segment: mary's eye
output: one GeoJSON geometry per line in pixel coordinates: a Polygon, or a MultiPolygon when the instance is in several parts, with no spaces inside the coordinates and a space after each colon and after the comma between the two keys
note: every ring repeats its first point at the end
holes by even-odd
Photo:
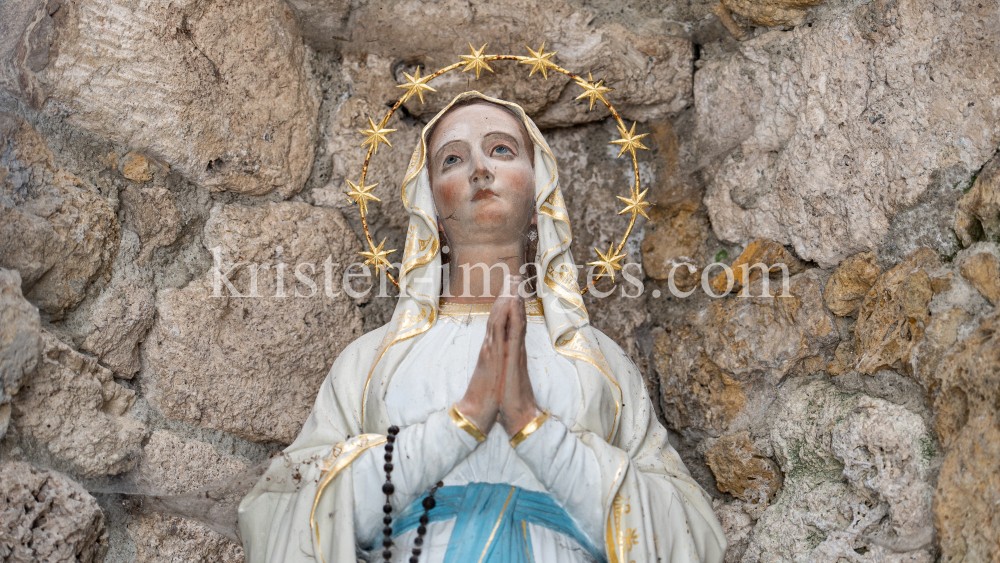
{"type": "Polygon", "coordinates": [[[443,164],[447,166],[457,163],[459,160],[458,156],[452,155],[446,158],[443,164]]]}
{"type": "Polygon", "coordinates": [[[513,151],[509,148],[503,145],[499,145],[493,149],[494,154],[507,155],[512,155],[513,151]]]}

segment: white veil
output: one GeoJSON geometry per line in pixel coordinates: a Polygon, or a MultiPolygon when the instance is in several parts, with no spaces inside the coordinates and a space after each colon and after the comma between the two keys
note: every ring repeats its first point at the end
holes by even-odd
{"type": "Polygon", "coordinates": [[[457,102],[476,97],[511,108],[521,119],[534,144],[535,198],[538,217],[538,271],[537,292],[543,304],[546,326],[553,345],[557,351],[575,362],[584,391],[579,420],[610,442],[617,428],[622,399],[621,390],[597,343],[577,282],[577,272],[570,249],[572,234],[559,183],[557,165],[550,148],[534,123],[517,104],[489,97],[474,90],[459,95],[424,127],[420,140],[411,158],[401,191],[402,202],[410,217],[402,262],[399,273],[401,293],[386,335],[380,345],[366,383],[361,421],[365,432],[381,432],[389,425],[383,399],[393,373],[416,340],[433,325],[438,316],[442,265],[436,213],[427,168],[427,137],[436,122],[457,102]],[[614,401],[614,410],[601,407],[607,401],[614,401]]]}

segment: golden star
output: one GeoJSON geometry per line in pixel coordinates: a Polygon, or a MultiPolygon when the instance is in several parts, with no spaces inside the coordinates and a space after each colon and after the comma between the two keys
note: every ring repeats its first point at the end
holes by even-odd
{"type": "Polygon", "coordinates": [[[624,198],[620,196],[615,196],[620,200],[626,204],[626,208],[619,212],[618,214],[630,213],[634,215],[641,215],[646,218],[649,218],[645,211],[645,207],[650,207],[652,204],[643,200],[648,190],[648,188],[637,195],[632,190],[632,198],[630,199],[624,198]]]}
{"type": "Polygon", "coordinates": [[[592,74],[588,72],[589,81],[577,77],[576,82],[585,89],[584,93],[574,99],[579,100],[589,96],[590,105],[588,111],[592,110],[597,99],[606,104],[608,103],[603,94],[614,90],[604,86],[603,78],[594,84],[592,74]]]}
{"type": "Polygon", "coordinates": [[[367,136],[366,140],[360,146],[371,145],[374,149],[373,154],[377,154],[377,150],[380,143],[386,144],[391,148],[392,146],[386,138],[386,134],[397,131],[394,129],[383,129],[384,123],[376,125],[372,119],[368,117],[370,128],[367,130],[358,129],[359,132],[367,136]]]}
{"type": "Polygon", "coordinates": [[[425,91],[436,92],[436,90],[426,84],[429,80],[433,78],[433,75],[420,78],[420,67],[417,67],[415,74],[412,76],[405,72],[403,74],[408,80],[407,84],[397,85],[397,88],[402,88],[407,89],[407,93],[404,95],[403,102],[406,102],[415,92],[419,99],[422,104],[424,103],[423,94],[425,91]]]}
{"type": "Polygon", "coordinates": [[[649,134],[635,135],[635,131],[636,123],[634,122],[630,131],[626,131],[623,124],[618,124],[618,132],[622,135],[622,139],[611,141],[610,144],[617,144],[622,147],[618,157],[622,156],[626,151],[630,152],[635,159],[635,149],[649,149],[639,141],[649,134]]]}
{"type": "Polygon", "coordinates": [[[533,65],[528,77],[533,75],[537,71],[541,71],[544,77],[547,81],[547,68],[557,68],[557,65],[548,60],[558,52],[544,53],[544,48],[545,44],[543,41],[541,48],[537,52],[526,46],[531,56],[520,61],[521,64],[529,64],[533,65]]]}
{"type": "Polygon", "coordinates": [[[368,209],[367,205],[369,200],[378,202],[382,201],[370,193],[378,184],[366,186],[363,178],[360,183],[356,184],[348,180],[346,180],[352,190],[344,192],[350,200],[359,205],[361,214],[367,216],[368,209]]]}
{"type": "Polygon", "coordinates": [[[625,258],[626,254],[617,254],[614,247],[614,243],[612,242],[607,253],[601,253],[600,249],[594,248],[600,259],[587,265],[600,267],[601,271],[598,275],[608,274],[613,282],[615,278],[614,273],[615,270],[621,270],[622,266],[617,263],[625,258]]]}
{"type": "Polygon", "coordinates": [[[379,269],[388,272],[388,268],[392,267],[387,258],[387,256],[396,250],[383,250],[386,240],[384,237],[382,241],[376,248],[373,243],[369,242],[369,252],[360,252],[358,253],[366,258],[364,264],[376,266],[376,276],[379,269]]]}
{"type": "Polygon", "coordinates": [[[479,50],[475,50],[469,42],[469,44],[471,55],[461,55],[461,57],[465,62],[466,65],[462,72],[475,69],[476,75],[476,79],[479,79],[481,71],[485,70],[490,72],[494,72],[485,61],[487,56],[483,54],[487,44],[484,44],[479,50]]]}

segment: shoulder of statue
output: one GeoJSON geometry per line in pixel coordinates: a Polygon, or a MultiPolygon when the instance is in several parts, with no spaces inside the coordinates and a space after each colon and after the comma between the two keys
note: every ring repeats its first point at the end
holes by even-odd
{"type": "Polygon", "coordinates": [[[354,378],[362,368],[366,375],[373,362],[376,354],[390,328],[390,324],[388,323],[364,334],[346,346],[336,359],[329,373],[330,379],[354,378]]]}
{"type": "Polygon", "coordinates": [[[596,336],[598,346],[604,356],[605,360],[614,372],[615,377],[624,392],[628,393],[643,385],[641,372],[633,360],[618,343],[597,328],[591,327],[591,329],[596,336]]]}

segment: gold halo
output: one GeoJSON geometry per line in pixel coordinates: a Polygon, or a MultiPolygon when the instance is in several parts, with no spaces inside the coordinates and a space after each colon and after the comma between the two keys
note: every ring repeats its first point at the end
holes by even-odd
{"type": "MultiPolygon", "coordinates": [[[[508,60],[531,65],[530,78],[537,72],[546,80],[548,70],[559,72],[572,79],[585,90],[575,100],[588,99],[590,112],[597,101],[602,102],[616,120],[618,132],[622,138],[609,142],[621,146],[618,157],[629,152],[634,170],[634,185],[630,187],[630,197],[615,196],[627,205],[618,215],[629,213],[630,217],[627,229],[617,245],[612,242],[606,254],[594,247],[599,259],[588,264],[602,269],[590,284],[607,275],[615,282],[614,271],[623,269],[619,262],[626,256],[621,253],[639,215],[648,218],[645,208],[653,205],[644,199],[648,189],[640,191],[640,179],[636,153],[637,149],[649,149],[640,142],[649,133],[635,134],[636,122],[629,129],[604,94],[614,90],[605,86],[603,78],[595,82],[590,72],[586,79],[567,70],[550,61],[557,52],[545,53],[545,42],[537,51],[526,46],[530,56],[484,54],[486,43],[478,51],[469,43],[471,55],[460,55],[461,60],[424,77],[420,77],[420,67],[412,76],[404,72],[408,82],[397,87],[407,90],[378,123],[368,117],[369,128],[357,130],[366,137],[360,146],[369,146],[358,183],[346,180],[351,190],[344,192],[352,202],[358,204],[368,250],[358,253],[366,259],[364,263],[384,272],[387,278],[399,289],[399,284],[388,270],[393,267],[387,257],[396,250],[384,250],[385,238],[377,246],[369,233],[367,218],[367,200],[381,201],[369,193],[376,184],[366,186],[365,182],[371,158],[376,154],[380,143],[393,148],[386,137],[396,129],[386,129],[389,120],[401,105],[415,95],[423,105],[424,93],[437,91],[427,84],[441,75],[464,66],[463,72],[474,70],[478,81],[481,71],[494,72],[487,62],[508,60]]],[[[581,290],[581,294],[589,290],[589,284],[581,290]]]]}

